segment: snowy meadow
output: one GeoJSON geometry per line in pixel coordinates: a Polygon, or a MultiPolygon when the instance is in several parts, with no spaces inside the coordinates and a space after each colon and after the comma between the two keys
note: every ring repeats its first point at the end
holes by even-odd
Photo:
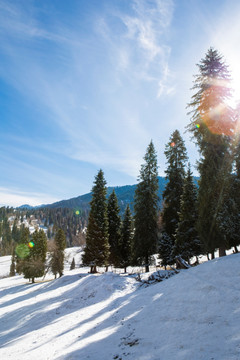
{"type": "MultiPolygon", "coordinates": [[[[238,360],[240,356],[240,253],[206,262],[196,267],[185,270],[162,282],[147,285],[137,281],[134,275],[117,274],[110,272],[99,274],[88,274],[89,268],[78,267],[82,255],[77,248],[66,250],[67,260],[63,277],[55,280],[50,276],[31,284],[21,276],[0,278],[0,349],[1,359],[31,359],[50,360],[54,359],[109,360],[115,359],[158,360],[178,359],[213,360],[238,360]],[[73,255],[75,256],[77,268],[73,271],[68,270],[73,255]]],[[[0,257],[0,275],[5,277],[10,265],[10,257],[0,257]]]]}

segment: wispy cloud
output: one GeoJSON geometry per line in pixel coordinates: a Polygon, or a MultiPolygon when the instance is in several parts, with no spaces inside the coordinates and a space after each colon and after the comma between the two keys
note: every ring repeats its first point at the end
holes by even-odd
{"type": "Polygon", "coordinates": [[[108,12],[89,20],[92,32],[85,38],[76,22],[67,26],[56,20],[43,24],[39,19],[38,9],[31,5],[24,7],[17,3],[2,0],[0,4],[0,51],[1,57],[0,76],[8,83],[15,87],[24,98],[36,104],[41,110],[43,123],[53,122],[56,127],[56,136],[65,137],[69,144],[68,148],[60,146],[59,151],[72,158],[102,166],[107,165],[133,176],[137,174],[144,149],[153,136],[141,112],[147,112],[148,102],[146,88],[152,87],[151,93],[157,102],[160,97],[170,95],[175,91],[168,64],[171,49],[167,44],[167,34],[171,21],[174,3],[170,0],[151,0],[129,2],[129,8],[127,12],[109,6],[108,12]]]}

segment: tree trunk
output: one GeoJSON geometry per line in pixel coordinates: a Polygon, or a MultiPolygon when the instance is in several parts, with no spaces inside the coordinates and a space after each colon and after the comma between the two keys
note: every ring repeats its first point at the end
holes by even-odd
{"type": "Polygon", "coordinates": [[[34,277],[32,277],[32,283],[35,283],[34,277]]]}
{"type": "Polygon", "coordinates": [[[207,258],[209,262],[210,259],[209,254],[207,252],[207,258]]]}
{"type": "Polygon", "coordinates": [[[238,249],[237,246],[234,246],[235,252],[238,253],[238,249]]]}
{"type": "Polygon", "coordinates": [[[124,270],[125,273],[127,273],[127,267],[125,267],[124,270]]]}
{"type": "Polygon", "coordinates": [[[211,254],[211,259],[213,260],[215,257],[215,253],[213,251],[211,254]]]}
{"type": "Polygon", "coordinates": [[[226,256],[226,254],[225,247],[219,247],[219,257],[226,256]]]}
{"type": "Polygon", "coordinates": [[[145,265],[145,272],[149,272],[149,265],[147,265],[149,264],[145,265]]]}
{"type": "Polygon", "coordinates": [[[108,272],[108,266],[107,264],[105,272],[108,272]]]}

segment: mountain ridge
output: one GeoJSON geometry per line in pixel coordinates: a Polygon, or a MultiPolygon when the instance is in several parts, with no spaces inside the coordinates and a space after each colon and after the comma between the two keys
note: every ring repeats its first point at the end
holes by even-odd
{"type": "MultiPolygon", "coordinates": [[[[63,200],[49,204],[40,205],[35,207],[28,205],[23,205],[17,208],[19,209],[29,209],[52,208],[67,208],[79,210],[90,210],[90,202],[92,197],[92,193],[90,192],[85,194],[77,196],[69,199],[63,200]]],[[[121,213],[122,211],[123,213],[128,203],[132,211],[133,210],[134,196],[135,191],[138,184],[132,184],[134,185],[112,186],[107,187],[107,198],[111,193],[114,189],[118,200],[119,205],[121,213]]],[[[161,207],[162,198],[162,194],[166,185],[167,181],[166,177],[158,176],[159,187],[158,194],[159,200],[159,204],[161,207]]],[[[199,178],[194,176],[194,181],[196,185],[199,178]]]]}

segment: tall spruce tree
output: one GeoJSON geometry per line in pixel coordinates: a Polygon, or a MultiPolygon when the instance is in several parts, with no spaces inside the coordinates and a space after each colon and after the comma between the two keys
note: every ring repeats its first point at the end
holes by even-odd
{"type": "Polygon", "coordinates": [[[144,157],[145,162],[141,167],[139,178],[139,182],[136,187],[134,203],[135,216],[134,217],[134,224],[135,228],[133,244],[134,261],[139,264],[144,264],[147,273],[149,270],[149,266],[151,258],[151,255],[155,253],[157,248],[158,228],[157,222],[158,208],[158,175],[157,156],[152,140],[147,149],[146,154],[144,157]]]}
{"type": "Polygon", "coordinates": [[[200,240],[198,235],[196,226],[197,222],[197,190],[193,180],[192,174],[189,166],[183,188],[183,193],[181,196],[180,205],[179,222],[176,231],[176,238],[173,253],[174,257],[180,255],[185,261],[189,262],[191,257],[196,256],[196,257],[201,254],[201,247],[200,240]]]}
{"type": "Polygon", "coordinates": [[[133,230],[133,222],[131,213],[129,205],[127,205],[124,214],[121,229],[120,253],[120,267],[123,267],[126,274],[127,268],[127,267],[131,265],[132,255],[133,230]]]}
{"type": "Polygon", "coordinates": [[[106,183],[103,172],[101,168],[95,178],[94,185],[92,189],[92,199],[90,204],[91,208],[90,210],[87,230],[86,239],[86,245],[82,259],[84,265],[89,265],[91,269],[90,272],[93,273],[97,271],[97,266],[108,265],[109,252],[108,231],[108,224],[107,207],[106,192],[107,194],[106,183]]]}
{"type": "Polygon", "coordinates": [[[198,230],[201,240],[205,245],[205,250],[214,254],[215,249],[219,247],[219,256],[225,255],[225,249],[229,246],[228,240],[221,231],[219,217],[222,211],[223,200],[227,196],[229,178],[232,167],[232,159],[230,151],[230,139],[234,131],[233,111],[227,106],[226,101],[231,95],[231,90],[229,86],[230,76],[227,66],[224,62],[222,56],[214,49],[210,48],[205,56],[198,65],[199,73],[195,78],[193,89],[196,91],[192,98],[192,100],[188,106],[192,109],[189,114],[191,114],[191,122],[188,128],[195,138],[199,148],[201,158],[198,164],[198,168],[200,175],[198,199],[199,208],[198,225],[198,230]]]}
{"type": "Polygon", "coordinates": [[[61,229],[59,229],[56,234],[55,236],[54,243],[54,248],[52,253],[50,265],[51,265],[51,270],[55,277],[55,279],[58,273],[60,278],[63,274],[64,264],[64,251],[66,247],[66,239],[64,231],[61,229]]]}
{"type": "Polygon", "coordinates": [[[159,249],[160,258],[164,257],[165,259],[164,266],[167,260],[169,265],[174,263],[174,259],[171,255],[174,245],[177,226],[179,221],[179,217],[181,198],[183,192],[183,188],[185,175],[185,166],[187,159],[186,148],[183,140],[178,130],[175,130],[172,134],[168,143],[165,149],[165,154],[168,164],[167,170],[165,171],[167,183],[163,195],[164,205],[163,203],[162,220],[162,230],[165,235],[160,238],[159,249]],[[169,240],[170,244],[167,244],[167,240],[169,240]]]}
{"type": "Polygon", "coordinates": [[[108,202],[108,228],[109,240],[110,250],[109,263],[115,266],[115,267],[119,266],[120,256],[120,249],[121,227],[121,219],[119,214],[120,210],[118,204],[118,200],[115,191],[113,190],[109,197],[108,202]]]}

